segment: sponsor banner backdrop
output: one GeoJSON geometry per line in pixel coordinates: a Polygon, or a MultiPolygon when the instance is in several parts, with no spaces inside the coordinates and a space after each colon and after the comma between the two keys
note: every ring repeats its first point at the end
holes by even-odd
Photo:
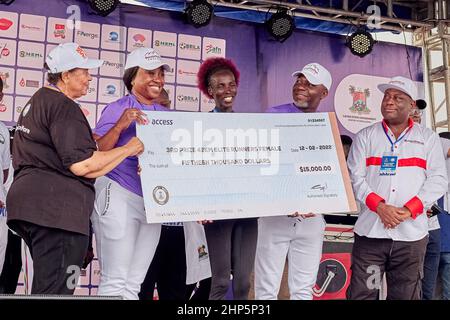
{"type": "MultiPolygon", "coordinates": [[[[395,75],[409,76],[409,68],[414,81],[422,82],[422,56],[420,48],[407,47],[410,65],[404,45],[377,43],[371,54],[362,59],[352,55],[345,45],[345,37],[341,36],[295,30],[290,38],[282,43],[270,40],[263,25],[215,17],[206,28],[195,28],[184,23],[181,13],[164,11],[122,4],[120,9],[103,18],[92,13],[87,2],[75,1],[81,12],[80,29],[70,29],[67,23],[68,0],[46,0],[45,5],[30,5],[30,1],[14,1],[10,6],[0,6],[0,76],[5,82],[5,97],[0,105],[0,119],[10,126],[14,124],[31,95],[44,84],[45,71],[43,65],[46,53],[57,44],[74,41],[84,48],[89,57],[105,59],[105,64],[98,70],[89,70],[93,76],[88,95],[79,100],[91,126],[95,125],[106,105],[122,97],[126,92],[122,80],[127,52],[141,47],[150,46],[156,49],[170,66],[171,71],[166,72],[166,86],[171,102],[171,108],[180,111],[208,112],[215,107],[214,101],[201,94],[197,87],[196,74],[201,62],[211,57],[227,57],[234,61],[240,72],[240,82],[234,106],[236,112],[264,112],[269,106],[292,102],[292,86],[295,80],[290,74],[311,62],[318,62],[330,70],[333,78],[333,85],[327,97],[322,101],[318,112],[337,111],[340,133],[353,135],[358,129],[380,119],[379,108],[382,99],[376,88],[376,84],[395,75]]],[[[98,283],[99,272],[98,261],[94,260],[80,280],[80,293],[95,294],[98,283]]],[[[24,292],[23,275],[17,292],[24,292]]]]}

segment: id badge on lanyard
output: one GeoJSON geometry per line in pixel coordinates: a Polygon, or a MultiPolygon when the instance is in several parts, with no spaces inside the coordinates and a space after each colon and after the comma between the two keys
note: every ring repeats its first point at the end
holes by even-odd
{"type": "Polygon", "coordinates": [[[398,162],[398,156],[396,155],[392,152],[384,152],[381,160],[381,164],[379,174],[381,176],[391,176],[396,175],[396,171],[398,162]]]}

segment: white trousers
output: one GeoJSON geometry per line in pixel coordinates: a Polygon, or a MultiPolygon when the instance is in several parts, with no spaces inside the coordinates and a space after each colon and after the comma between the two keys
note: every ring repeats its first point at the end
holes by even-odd
{"type": "Polygon", "coordinates": [[[314,217],[306,218],[293,218],[285,216],[269,217],[261,217],[258,221],[258,237],[255,264],[255,300],[277,300],[287,255],[288,261],[288,283],[291,300],[312,300],[312,290],[315,284],[322,253],[322,248],[325,226],[325,222],[321,214],[314,217]]]}
{"type": "Polygon", "coordinates": [[[147,224],[146,219],[143,198],[127,190],[112,180],[106,177],[101,177],[95,182],[96,194],[95,208],[91,218],[93,226],[101,273],[100,284],[98,290],[98,295],[115,296],[121,296],[127,300],[138,300],[138,295],[142,283],[153,258],[160,236],[161,224],[147,224]]]}

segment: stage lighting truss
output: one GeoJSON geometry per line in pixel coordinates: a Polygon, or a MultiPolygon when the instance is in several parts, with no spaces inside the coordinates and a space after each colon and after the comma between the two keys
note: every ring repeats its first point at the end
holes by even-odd
{"type": "Polygon", "coordinates": [[[295,28],[295,22],[293,16],[287,12],[291,12],[286,8],[278,8],[276,13],[272,14],[272,15],[265,23],[268,31],[270,35],[278,41],[283,42],[290,37],[293,32],[295,28]]]}
{"type": "Polygon", "coordinates": [[[206,0],[195,0],[189,3],[185,11],[185,15],[188,23],[192,25],[197,28],[208,25],[211,20],[213,15],[214,9],[212,5],[206,0]]]}
{"type": "Polygon", "coordinates": [[[363,29],[359,29],[351,34],[347,39],[347,44],[352,54],[356,55],[362,58],[371,52],[375,43],[375,42],[371,34],[363,29]]]}
{"type": "Polygon", "coordinates": [[[116,9],[120,2],[119,0],[88,0],[90,6],[95,12],[97,14],[101,16],[105,17],[111,13],[116,9]]]}

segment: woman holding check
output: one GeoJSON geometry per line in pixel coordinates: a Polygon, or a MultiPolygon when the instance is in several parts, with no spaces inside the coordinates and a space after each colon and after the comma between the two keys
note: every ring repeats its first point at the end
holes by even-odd
{"type": "MultiPolygon", "coordinates": [[[[96,194],[95,209],[91,219],[96,240],[101,272],[101,279],[98,291],[98,295],[121,296],[125,299],[137,300],[139,291],[155,252],[160,236],[161,224],[147,224],[140,178],[138,174],[138,157],[128,157],[113,170],[103,178],[98,180],[96,184],[96,194]]],[[[148,121],[143,111],[166,111],[170,110],[156,102],[160,95],[164,85],[164,73],[169,70],[169,66],[163,63],[159,54],[151,48],[140,48],[128,54],[123,80],[129,94],[107,106],[104,110],[94,132],[97,143],[100,150],[108,150],[125,144],[136,136],[136,123],[145,125],[148,121]]]]}

